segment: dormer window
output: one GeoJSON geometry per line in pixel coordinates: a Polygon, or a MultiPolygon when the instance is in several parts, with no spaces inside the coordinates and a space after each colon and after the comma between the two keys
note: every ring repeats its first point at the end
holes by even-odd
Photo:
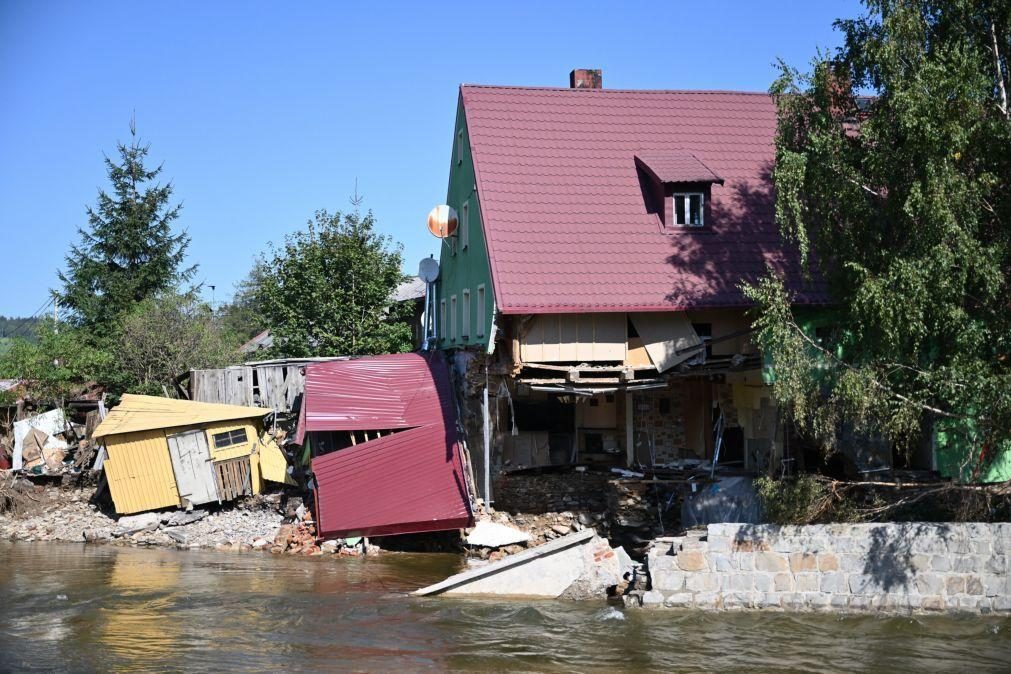
{"type": "Polygon", "coordinates": [[[674,208],[674,224],[678,226],[699,227],[704,226],[704,209],[705,197],[704,193],[673,193],[672,196],[674,208]]]}
{"type": "Polygon", "coordinates": [[[710,205],[713,184],[723,185],[724,180],[694,155],[684,150],[657,152],[637,152],[634,158],[647,212],[656,215],[663,230],[670,231],[705,228],[709,219],[706,212],[710,205]]]}

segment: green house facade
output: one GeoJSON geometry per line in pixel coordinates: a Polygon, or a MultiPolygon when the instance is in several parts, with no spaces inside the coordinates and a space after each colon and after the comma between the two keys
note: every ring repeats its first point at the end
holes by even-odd
{"type": "Polygon", "coordinates": [[[458,216],[458,229],[453,235],[443,240],[440,256],[440,276],[435,288],[437,347],[444,349],[476,348],[487,349],[493,338],[495,307],[493,290],[474,165],[462,97],[458,103],[446,203],[454,209],[458,216]]]}

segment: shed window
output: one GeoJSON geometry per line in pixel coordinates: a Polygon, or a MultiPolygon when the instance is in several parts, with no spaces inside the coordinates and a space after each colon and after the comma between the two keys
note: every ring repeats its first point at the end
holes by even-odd
{"type": "Polygon", "coordinates": [[[471,293],[469,289],[464,289],[462,295],[462,314],[461,335],[462,339],[466,340],[469,339],[470,329],[471,297],[471,293]]]}
{"type": "Polygon", "coordinates": [[[213,441],[215,448],[223,448],[247,443],[247,435],[245,427],[220,433],[212,434],[213,441]]]}
{"type": "Polygon", "coordinates": [[[460,223],[460,244],[461,250],[467,249],[469,245],[469,200],[462,205],[460,223]]]}
{"type": "Polygon", "coordinates": [[[449,339],[455,341],[457,332],[457,295],[452,295],[450,299],[450,315],[449,319],[450,323],[449,328],[449,339]]]}
{"type": "Polygon", "coordinates": [[[476,335],[482,338],[485,334],[485,316],[486,312],[485,297],[485,287],[483,284],[477,287],[477,300],[476,335]]]}
{"type": "Polygon", "coordinates": [[[681,226],[701,227],[704,223],[704,194],[700,193],[675,193],[673,196],[676,225],[681,226]]]}

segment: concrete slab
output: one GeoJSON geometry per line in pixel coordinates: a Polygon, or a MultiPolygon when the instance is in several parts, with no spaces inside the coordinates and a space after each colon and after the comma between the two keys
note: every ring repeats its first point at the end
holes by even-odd
{"type": "Polygon", "coordinates": [[[526,542],[530,541],[530,535],[518,529],[499,523],[488,520],[482,520],[477,523],[466,538],[467,544],[472,546],[494,548],[526,542]]]}
{"type": "Polygon", "coordinates": [[[593,530],[588,529],[556,539],[544,545],[523,551],[487,565],[462,572],[433,585],[414,591],[414,596],[426,596],[440,594],[539,597],[558,597],[563,596],[575,598],[603,593],[604,588],[617,583],[620,577],[618,559],[605,540],[599,538],[593,530]]]}

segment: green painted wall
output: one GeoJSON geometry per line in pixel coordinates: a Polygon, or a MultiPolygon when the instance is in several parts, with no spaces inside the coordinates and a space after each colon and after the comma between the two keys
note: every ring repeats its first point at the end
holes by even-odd
{"type": "Polygon", "coordinates": [[[976,463],[973,459],[979,451],[979,437],[974,423],[970,420],[943,419],[936,422],[934,429],[934,444],[938,472],[943,476],[951,478],[958,482],[981,482],[985,483],[1002,482],[1011,479],[1011,440],[991,449],[992,457],[983,470],[978,470],[976,463]]]}
{"type": "Polygon", "coordinates": [[[440,278],[436,285],[438,344],[440,348],[458,348],[472,346],[487,348],[493,325],[494,297],[471,150],[463,106],[461,98],[458,102],[456,122],[453,138],[449,183],[446,203],[456,210],[460,221],[460,227],[455,235],[442,242],[440,257],[440,278]],[[478,335],[479,288],[484,285],[484,335],[478,335]],[[466,249],[461,244],[465,202],[468,206],[469,237],[466,249]],[[469,321],[465,326],[463,319],[464,292],[469,289],[470,304],[469,321]],[[449,331],[449,323],[452,318],[451,299],[455,295],[457,299],[455,332],[449,331]],[[444,306],[446,314],[446,330],[444,335],[442,314],[444,306]],[[459,142],[457,137],[462,131],[462,138],[459,142]],[[458,143],[461,151],[458,157],[458,143]],[[452,340],[449,334],[456,334],[452,340]]]}

